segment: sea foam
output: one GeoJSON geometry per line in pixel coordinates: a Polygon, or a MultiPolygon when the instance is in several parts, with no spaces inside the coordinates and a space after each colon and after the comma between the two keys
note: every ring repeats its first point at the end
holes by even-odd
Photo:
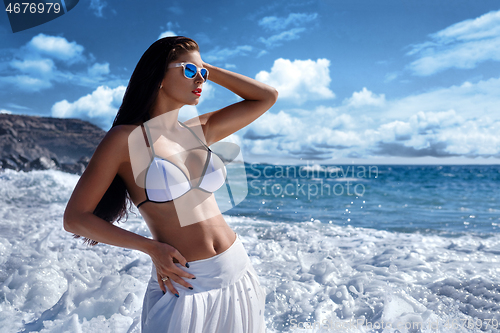
{"type": "MultiPolygon", "coordinates": [[[[314,222],[267,221],[240,216],[224,216],[227,222],[240,236],[266,293],[266,324],[269,332],[397,332],[497,332],[491,325],[500,321],[500,234],[485,235],[463,234],[452,237],[435,234],[403,233],[314,222]],[[481,329],[462,327],[463,323],[475,325],[481,323],[481,329]],[[383,329],[375,325],[385,325],[383,329]]],[[[142,301],[151,269],[150,257],[140,252],[101,244],[88,248],[62,229],[62,213],[79,177],[56,171],[7,172],[0,173],[0,326],[4,332],[139,332],[142,301]]],[[[119,225],[146,237],[149,233],[141,217],[130,214],[128,221],[119,225]]]]}

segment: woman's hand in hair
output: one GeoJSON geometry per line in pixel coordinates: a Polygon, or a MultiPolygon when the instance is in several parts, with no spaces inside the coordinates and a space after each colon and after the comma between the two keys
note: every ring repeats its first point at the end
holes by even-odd
{"type": "Polygon", "coordinates": [[[174,294],[179,295],[177,290],[174,287],[171,281],[173,281],[188,288],[192,288],[193,287],[182,278],[191,279],[195,278],[195,276],[179,268],[174,262],[174,257],[182,265],[186,267],[187,262],[177,249],[165,243],[154,241],[153,245],[148,252],[156,268],[159,286],[164,293],[166,292],[166,287],[174,294]],[[161,280],[166,277],[170,278],[166,282],[161,280]]]}

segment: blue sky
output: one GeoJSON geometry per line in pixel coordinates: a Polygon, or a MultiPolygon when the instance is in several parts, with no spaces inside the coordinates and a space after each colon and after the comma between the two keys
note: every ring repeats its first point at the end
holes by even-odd
{"type": "MultiPolygon", "coordinates": [[[[476,164],[500,162],[500,6],[498,1],[405,0],[233,1],[206,2],[81,0],[76,7],[56,20],[18,33],[12,33],[6,13],[0,15],[0,112],[85,119],[108,131],[119,106],[129,78],[139,58],[149,45],[161,36],[180,35],[191,37],[199,43],[202,57],[206,62],[244,74],[274,86],[281,93],[278,101],[268,112],[249,126],[226,139],[240,145],[248,162],[337,164],[342,163],[476,164]]],[[[238,100],[237,96],[210,82],[205,86],[199,106],[181,109],[180,120],[218,109],[238,100]]]]}

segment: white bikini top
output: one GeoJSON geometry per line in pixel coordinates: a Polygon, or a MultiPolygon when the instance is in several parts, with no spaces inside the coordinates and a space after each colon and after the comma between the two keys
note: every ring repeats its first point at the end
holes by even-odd
{"type": "Polygon", "coordinates": [[[226,181],[227,172],[224,164],[217,154],[213,153],[211,149],[187,126],[179,121],[181,125],[189,130],[207,150],[208,154],[201,175],[200,180],[196,186],[192,186],[190,180],[184,172],[178,166],[167,160],[155,154],[149,130],[145,124],[141,125],[147,146],[151,148],[152,154],[152,159],[146,172],[146,182],[145,187],[146,199],[137,205],[137,209],[146,202],[161,203],[172,201],[180,197],[194,189],[199,189],[208,193],[212,193],[219,189],[226,181]]]}

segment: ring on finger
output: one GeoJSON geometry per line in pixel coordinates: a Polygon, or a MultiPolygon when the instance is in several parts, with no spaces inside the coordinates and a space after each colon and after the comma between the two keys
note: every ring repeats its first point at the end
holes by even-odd
{"type": "Polygon", "coordinates": [[[169,279],[168,275],[167,277],[163,277],[161,280],[164,282],[168,281],[169,279]]]}

